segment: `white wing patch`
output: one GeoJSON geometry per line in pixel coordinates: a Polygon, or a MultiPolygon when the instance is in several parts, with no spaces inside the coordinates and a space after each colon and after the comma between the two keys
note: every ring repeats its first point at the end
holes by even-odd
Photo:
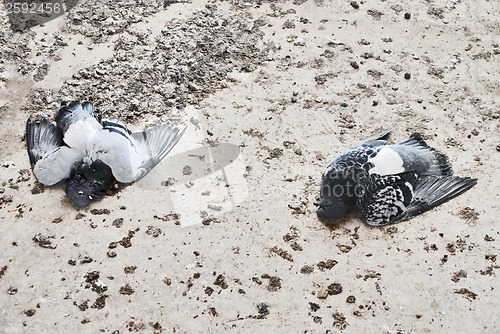
{"type": "Polygon", "coordinates": [[[374,166],[369,170],[369,174],[377,174],[382,176],[398,174],[405,171],[403,161],[398,153],[394,150],[389,147],[385,146],[380,149],[377,153],[376,156],[367,160],[368,162],[373,164],[374,166]]]}

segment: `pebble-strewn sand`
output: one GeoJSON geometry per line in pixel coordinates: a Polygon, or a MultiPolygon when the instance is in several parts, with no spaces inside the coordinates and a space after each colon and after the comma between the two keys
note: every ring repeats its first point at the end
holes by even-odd
{"type": "Polygon", "coordinates": [[[499,3],[494,1],[329,1],[323,0],[182,2],[82,1],[68,14],[22,33],[11,31],[7,16],[0,8],[0,196],[0,333],[427,333],[499,333],[499,240],[500,90],[499,3]],[[63,187],[42,188],[32,175],[23,137],[26,119],[42,114],[53,118],[56,100],[93,100],[98,117],[118,117],[135,130],[161,120],[188,124],[188,131],[173,152],[143,180],[131,186],[117,188],[85,210],[77,210],[66,200],[63,187]],[[465,194],[409,221],[385,228],[370,228],[355,214],[330,226],[316,219],[314,203],[318,200],[320,176],[325,165],[339,153],[381,128],[391,128],[393,142],[405,139],[413,132],[420,132],[430,145],[448,154],[456,175],[478,177],[478,184],[465,194]]]}

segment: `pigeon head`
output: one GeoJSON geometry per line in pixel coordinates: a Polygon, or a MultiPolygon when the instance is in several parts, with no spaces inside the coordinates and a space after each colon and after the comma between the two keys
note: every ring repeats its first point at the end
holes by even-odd
{"type": "Polygon", "coordinates": [[[79,164],[73,168],[69,179],[66,184],[65,191],[72,203],[79,208],[84,208],[88,206],[94,198],[100,197],[105,195],[108,188],[113,180],[113,175],[110,167],[100,160],[96,160],[91,164],[79,164]]]}
{"type": "Polygon", "coordinates": [[[342,218],[346,215],[355,207],[357,186],[355,182],[350,178],[338,177],[331,177],[331,175],[325,175],[322,182],[320,193],[321,200],[318,204],[317,215],[319,218],[334,219],[342,218]]]}

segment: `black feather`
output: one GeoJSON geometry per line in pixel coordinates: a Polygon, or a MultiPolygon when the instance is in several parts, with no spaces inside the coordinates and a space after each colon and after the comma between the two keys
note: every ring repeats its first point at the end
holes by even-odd
{"type": "Polygon", "coordinates": [[[28,154],[32,168],[36,163],[37,161],[53,152],[59,147],[64,145],[63,134],[50,122],[46,118],[42,118],[39,120],[33,121],[28,118],[26,125],[26,137],[28,154]]]}

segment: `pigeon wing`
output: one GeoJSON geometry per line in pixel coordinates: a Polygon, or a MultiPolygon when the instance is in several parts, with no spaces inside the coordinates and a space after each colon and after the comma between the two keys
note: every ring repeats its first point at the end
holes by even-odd
{"type": "Polygon", "coordinates": [[[130,158],[134,159],[133,164],[135,172],[135,181],[139,180],[149,173],[173,148],[181,138],[186,128],[180,129],[175,125],[166,123],[145,130],[141,132],[136,132],[131,134],[137,154],[130,158]]]}
{"type": "Polygon", "coordinates": [[[431,209],[455,197],[468,190],[477,184],[477,179],[467,177],[447,176],[440,177],[438,176],[427,176],[419,179],[416,185],[413,199],[407,208],[405,219],[431,209]]]}
{"type": "Polygon", "coordinates": [[[355,148],[359,146],[370,147],[376,147],[378,146],[385,145],[391,133],[391,130],[387,129],[383,129],[373,134],[359,143],[353,146],[353,148],[355,148]]]}
{"type": "Polygon", "coordinates": [[[26,125],[26,139],[28,153],[32,169],[36,162],[52,153],[60,147],[64,145],[62,133],[51,123],[46,118],[41,118],[40,120],[34,121],[28,118],[26,125]]]}
{"type": "Polygon", "coordinates": [[[361,144],[366,143],[372,141],[382,140],[385,141],[389,138],[391,131],[390,129],[383,129],[373,134],[369,137],[364,140],[361,144]]]}
{"type": "Polygon", "coordinates": [[[59,182],[64,179],[68,178],[72,167],[82,156],[76,151],[72,150],[63,143],[62,133],[51,123],[47,119],[43,118],[38,121],[27,120],[26,131],[27,148],[30,161],[34,173],[40,183],[50,186],[59,182]]]}
{"type": "Polygon", "coordinates": [[[360,189],[362,192],[361,196],[358,196],[358,206],[368,225],[375,226],[382,226],[392,223],[405,217],[407,210],[414,197],[414,185],[417,181],[418,175],[412,172],[407,172],[396,175],[390,175],[384,176],[372,175],[367,185],[360,189]]]}
{"type": "Polygon", "coordinates": [[[478,181],[467,177],[449,177],[429,176],[421,178],[414,172],[406,172],[397,175],[377,176],[373,176],[376,180],[362,190],[365,192],[358,199],[358,206],[368,225],[377,226],[382,226],[398,222],[412,217],[433,208],[473,187],[478,181]]]}
{"type": "Polygon", "coordinates": [[[114,176],[119,182],[126,183],[132,183],[142,178],[161,161],[179,140],[183,133],[185,128],[181,130],[175,126],[170,124],[164,124],[153,127],[141,132],[131,133],[124,124],[117,120],[111,119],[102,121],[103,129],[97,133],[91,144],[91,156],[92,160],[99,159],[110,167],[114,176]]]}

